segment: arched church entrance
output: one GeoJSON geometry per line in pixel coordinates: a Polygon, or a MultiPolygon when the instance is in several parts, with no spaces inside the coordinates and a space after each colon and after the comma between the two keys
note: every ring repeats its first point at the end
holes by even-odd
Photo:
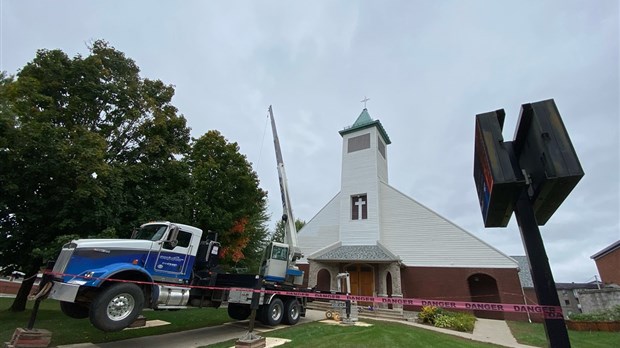
{"type": "MultiPolygon", "coordinates": [[[[468,283],[472,301],[474,302],[487,303],[501,303],[501,299],[499,293],[496,280],[492,277],[485,274],[480,273],[471,275],[468,279],[468,283]]],[[[474,314],[476,317],[492,319],[498,319],[503,320],[504,318],[503,312],[494,311],[474,310],[474,314]]]]}
{"type": "Polygon", "coordinates": [[[329,271],[325,269],[321,269],[317,274],[317,283],[316,288],[317,290],[328,291],[332,290],[331,287],[331,276],[329,271]]]}
{"type": "MultiPolygon", "coordinates": [[[[370,296],[374,296],[374,271],[372,266],[365,264],[351,264],[345,267],[345,271],[349,273],[350,277],[351,288],[350,291],[352,295],[370,296]]],[[[360,304],[365,305],[372,305],[372,303],[360,302],[360,304]]]]}

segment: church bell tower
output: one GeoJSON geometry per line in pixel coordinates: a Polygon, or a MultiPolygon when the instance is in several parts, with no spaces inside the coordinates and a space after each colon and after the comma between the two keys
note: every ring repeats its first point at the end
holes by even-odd
{"type": "Polygon", "coordinates": [[[342,156],[340,215],[340,239],[343,245],[375,245],[380,238],[380,201],[379,186],[380,182],[388,183],[387,157],[387,145],[391,143],[387,134],[379,120],[373,120],[369,115],[368,110],[364,108],[354,124],[339,132],[343,139],[342,156]]]}

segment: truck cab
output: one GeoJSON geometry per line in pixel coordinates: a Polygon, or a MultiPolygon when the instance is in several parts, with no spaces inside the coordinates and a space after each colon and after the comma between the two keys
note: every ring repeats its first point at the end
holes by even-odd
{"type": "MultiPolygon", "coordinates": [[[[48,298],[60,300],[61,309],[66,315],[76,318],[84,318],[89,317],[94,326],[104,331],[114,331],[122,329],[134,321],[143,308],[164,309],[186,308],[190,301],[199,297],[205,299],[204,293],[197,294],[189,287],[190,283],[205,284],[211,283],[209,269],[217,265],[219,245],[216,241],[204,238],[202,230],[188,225],[163,221],[146,223],[134,232],[131,239],[78,239],[64,245],[52,271],[54,279],[48,298]]],[[[210,301],[199,305],[215,305],[210,301]]]]}

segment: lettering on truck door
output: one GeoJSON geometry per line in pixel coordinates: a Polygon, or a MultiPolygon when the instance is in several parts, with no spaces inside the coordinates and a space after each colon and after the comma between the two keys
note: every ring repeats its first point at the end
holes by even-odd
{"type": "Polygon", "coordinates": [[[154,274],[158,274],[162,276],[179,275],[186,273],[189,262],[189,255],[191,251],[191,243],[192,234],[181,230],[178,234],[177,238],[178,242],[176,246],[174,246],[168,242],[163,242],[159,244],[159,250],[154,265],[154,274]]]}

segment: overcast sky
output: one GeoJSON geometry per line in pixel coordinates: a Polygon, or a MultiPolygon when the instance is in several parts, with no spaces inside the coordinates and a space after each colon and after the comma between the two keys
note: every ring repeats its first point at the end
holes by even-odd
{"type": "Polygon", "coordinates": [[[269,191],[270,210],[274,219],[282,215],[271,134],[266,127],[268,105],[273,104],[296,218],[308,221],[339,191],[342,137],[337,132],[353,123],[364,107],[360,100],[367,96],[370,116],[381,121],[393,143],[388,146],[389,184],[508,255],[525,255],[514,216],[507,228],[484,229],[472,174],[475,114],[505,108],[504,139],[512,140],[521,104],[554,98],[570,135],[586,175],[548,223],[541,230],[556,282],[584,282],[594,280],[597,270],[590,256],[620,239],[620,201],[619,6],[617,0],[583,1],[251,1],[45,1],[1,0],[0,69],[14,74],[34,57],[37,48],[61,49],[70,56],[88,54],[88,43],[102,38],[137,62],[143,77],[160,80],[177,88],[173,103],[186,118],[195,138],[214,128],[232,142],[237,142],[258,173],[263,188],[269,191]]]}

